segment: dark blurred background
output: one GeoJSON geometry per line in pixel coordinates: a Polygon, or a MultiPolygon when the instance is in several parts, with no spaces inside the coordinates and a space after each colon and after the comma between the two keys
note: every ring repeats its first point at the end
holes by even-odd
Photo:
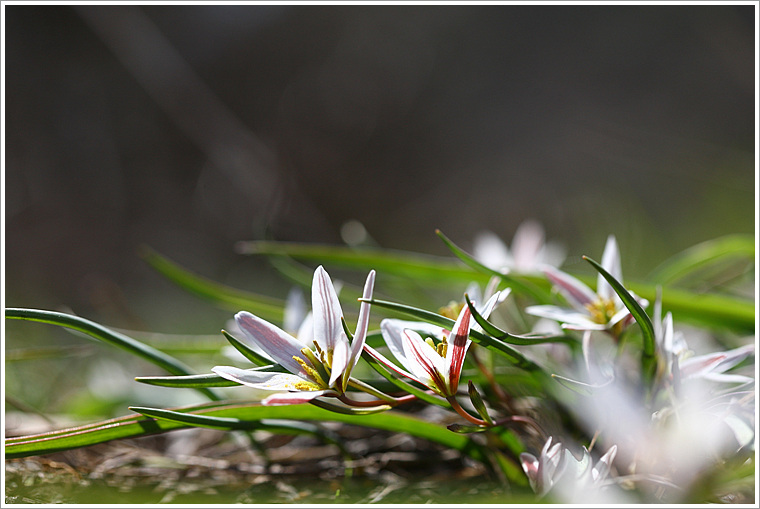
{"type": "Polygon", "coordinates": [[[548,237],[566,244],[570,269],[581,267],[580,254],[599,257],[608,233],[619,236],[625,276],[641,277],[668,256],[696,243],[728,233],[754,233],[755,155],[755,19],[752,5],[670,6],[19,6],[6,6],[6,189],[6,306],[70,310],[109,325],[175,332],[217,333],[227,315],[164,281],[136,255],[144,243],[200,274],[247,290],[284,296],[288,288],[264,259],[236,254],[236,241],[266,238],[307,242],[342,243],[341,228],[348,221],[360,221],[374,245],[440,255],[449,254],[434,232],[437,227],[468,250],[477,231],[490,228],[509,243],[519,222],[534,217],[544,224],[548,237]]]}

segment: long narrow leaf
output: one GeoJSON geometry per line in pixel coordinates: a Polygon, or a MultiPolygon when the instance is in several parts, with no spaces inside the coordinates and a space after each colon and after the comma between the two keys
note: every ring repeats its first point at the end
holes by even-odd
{"type": "Polygon", "coordinates": [[[262,366],[270,365],[273,361],[264,357],[250,347],[233,336],[223,329],[222,333],[234,348],[255,365],[262,366]]]}
{"type": "Polygon", "coordinates": [[[728,235],[719,238],[706,241],[691,247],[675,255],[654,269],[649,278],[650,280],[663,285],[669,285],[686,277],[692,273],[714,264],[739,259],[754,260],[755,254],[755,238],[751,235],[728,235]]]}
{"type": "Polygon", "coordinates": [[[174,262],[156,252],[147,246],[143,246],[140,250],[140,255],[153,268],[179,286],[197,295],[210,300],[223,307],[233,311],[246,310],[268,320],[280,322],[283,317],[284,301],[230,287],[193,273],[183,268],[174,262]]]}
{"type": "Polygon", "coordinates": [[[476,322],[483,330],[487,334],[503,342],[516,345],[532,345],[550,342],[557,342],[572,343],[575,341],[565,335],[539,334],[515,335],[502,330],[490,322],[478,312],[467,295],[465,293],[465,300],[467,305],[471,312],[472,316],[476,322]]]}
{"type": "Polygon", "coordinates": [[[516,291],[531,296],[541,303],[547,303],[551,301],[551,295],[548,288],[542,288],[525,277],[516,277],[512,275],[503,273],[490,268],[477,261],[474,257],[459,247],[439,230],[436,230],[436,233],[457,258],[461,260],[467,265],[478,271],[500,278],[516,291]]]}
{"type": "Polygon", "coordinates": [[[475,280],[484,280],[483,276],[445,258],[388,249],[353,248],[320,244],[310,244],[270,241],[251,241],[238,243],[238,251],[245,254],[284,255],[299,259],[313,260],[322,263],[331,263],[345,267],[366,269],[372,268],[382,273],[414,278],[421,281],[432,283],[468,282],[475,280]]]}
{"type": "MultiPolygon", "coordinates": [[[[230,418],[240,421],[260,421],[268,419],[325,422],[337,422],[407,434],[425,439],[459,451],[479,461],[486,461],[482,448],[465,436],[452,433],[441,426],[394,411],[389,411],[369,416],[339,414],[307,404],[279,406],[263,406],[257,403],[225,402],[171,409],[171,410],[199,416],[230,418]]],[[[157,420],[139,415],[130,415],[82,427],[41,434],[8,439],[5,446],[6,458],[14,458],[44,454],[91,445],[117,439],[134,438],[189,427],[189,424],[161,419],[157,420]]]]}
{"type": "MultiPolygon", "coordinates": [[[[64,327],[84,333],[92,338],[125,350],[154,364],[175,375],[188,375],[192,373],[191,369],[179,360],[159,350],[144,344],[128,336],[111,330],[92,321],[76,316],[52,311],[20,308],[6,308],[5,313],[5,318],[26,320],[40,322],[64,327]]],[[[221,399],[216,393],[206,388],[200,387],[196,389],[214,401],[221,399]]]]}
{"type": "Polygon", "coordinates": [[[214,374],[203,374],[199,375],[177,376],[161,377],[157,376],[141,377],[135,377],[135,381],[149,385],[174,388],[189,388],[212,387],[231,387],[241,385],[241,384],[223,378],[214,374]]]}

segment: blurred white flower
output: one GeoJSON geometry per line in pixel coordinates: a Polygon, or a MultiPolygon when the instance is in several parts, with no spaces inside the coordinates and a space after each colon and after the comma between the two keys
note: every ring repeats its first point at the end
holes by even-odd
{"type": "Polygon", "coordinates": [[[559,267],[565,259],[565,248],[554,242],[545,242],[545,231],[538,221],[529,219],[519,225],[512,240],[511,249],[495,234],[489,231],[479,232],[474,239],[473,250],[473,257],[485,266],[497,271],[504,273],[512,271],[519,273],[538,273],[544,265],[559,267]]]}
{"type": "Polygon", "coordinates": [[[531,487],[538,496],[542,497],[551,491],[562,502],[571,502],[576,503],[598,501],[602,499],[610,500],[610,497],[602,497],[600,492],[604,487],[617,451],[617,446],[613,445],[592,467],[592,459],[588,450],[584,446],[581,458],[577,459],[568,449],[562,447],[561,443],[552,444],[553,437],[549,437],[538,458],[529,453],[520,453],[520,458],[523,469],[528,477],[531,487]]]}

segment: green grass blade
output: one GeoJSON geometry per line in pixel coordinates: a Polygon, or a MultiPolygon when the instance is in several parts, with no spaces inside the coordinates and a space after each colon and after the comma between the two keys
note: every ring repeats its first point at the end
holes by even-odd
{"type": "Polygon", "coordinates": [[[135,377],[135,381],[149,385],[174,388],[188,388],[211,387],[231,387],[241,385],[241,384],[223,378],[218,375],[212,374],[203,374],[201,375],[178,376],[166,377],[153,376],[147,377],[135,377]]]}
{"type": "Polygon", "coordinates": [[[487,278],[446,258],[386,249],[356,248],[318,244],[310,244],[270,241],[251,241],[238,243],[238,251],[245,254],[252,254],[284,256],[324,263],[329,263],[349,268],[362,269],[375,269],[378,273],[391,274],[430,283],[469,282],[475,280],[487,281],[487,278]]]}
{"type": "Polygon", "coordinates": [[[515,291],[531,296],[538,302],[543,303],[547,303],[551,301],[551,294],[548,288],[543,288],[537,285],[527,278],[523,277],[517,277],[494,270],[484,265],[478,261],[471,255],[459,247],[439,230],[435,232],[456,257],[475,270],[501,279],[515,291]]]}
{"type": "MultiPolygon", "coordinates": [[[[119,348],[144,359],[174,375],[188,375],[192,373],[191,369],[179,360],[161,351],[123,334],[111,330],[92,321],[76,316],[52,311],[20,308],[6,308],[5,313],[6,318],[40,322],[64,327],[84,333],[90,337],[119,348]]],[[[203,387],[197,389],[212,400],[219,400],[220,398],[216,393],[203,387]]]]}
{"type": "Polygon", "coordinates": [[[245,357],[254,364],[258,366],[266,366],[271,364],[272,360],[264,357],[250,347],[233,336],[226,331],[222,330],[222,333],[232,346],[237,350],[245,357]]]}
{"type": "Polygon", "coordinates": [[[672,284],[686,277],[695,272],[713,264],[726,262],[737,259],[755,260],[755,239],[753,235],[728,235],[719,238],[706,241],[691,247],[673,256],[655,268],[648,279],[662,285],[672,284]]]}
{"type": "Polygon", "coordinates": [[[150,266],[177,285],[201,297],[208,299],[224,308],[234,311],[245,310],[271,321],[281,322],[283,318],[284,301],[230,287],[188,271],[177,264],[146,246],[140,248],[140,255],[150,266]]]}
{"type": "Polygon", "coordinates": [[[574,343],[575,341],[564,335],[537,334],[515,335],[502,330],[494,325],[479,313],[470,300],[468,295],[465,294],[466,305],[468,306],[475,321],[483,330],[487,334],[503,342],[516,345],[532,345],[550,342],[555,342],[574,343]]]}
{"type": "MultiPolygon", "coordinates": [[[[441,426],[401,413],[389,411],[369,416],[340,414],[306,404],[283,406],[263,406],[257,403],[225,402],[170,409],[185,414],[233,419],[237,421],[250,421],[259,422],[269,419],[320,422],[337,422],[400,433],[422,438],[459,451],[479,461],[488,460],[481,447],[466,436],[452,433],[441,426]]],[[[118,439],[134,438],[189,427],[189,424],[161,419],[157,420],[139,415],[129,415],[123,417],[85,426],[36,435],[7,439],[5,447],[6,458],[15,458],[56,452],[118,439]]]]}

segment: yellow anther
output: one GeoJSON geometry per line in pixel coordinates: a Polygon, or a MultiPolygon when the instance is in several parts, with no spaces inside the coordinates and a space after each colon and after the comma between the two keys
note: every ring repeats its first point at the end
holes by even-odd
{"type": "Polygon", "coordinates": [[[615,313],[615,304],[612,300],[600,298],[586,305],[586,308],[590,314],[593,322],[606,325],[615,313]]]}
{"type": "Polygon", "coordinates": [[[315,384],[307,381],[299,382],[294,384],[294,388],[299,391],[312,391],[321,390],[322,388],[315,384]]]}
{"type": "MultiPolygon", "coordinates": [[[[297,356],[293,356],[293,359],[303,368],[306,373],[316,384],[318,388],[327,388],[327,384],[316,369],[308,364],[305,360],[297,356]]],[[[308,381],[303,383],[309,383],[308,381]]]]}
{"type": "Polygon", "coordinates": [[[430,346],[435,349],[436,347],[434,340],[431,338],[429,337],[425,339],[425,342],[430,346]]]}

